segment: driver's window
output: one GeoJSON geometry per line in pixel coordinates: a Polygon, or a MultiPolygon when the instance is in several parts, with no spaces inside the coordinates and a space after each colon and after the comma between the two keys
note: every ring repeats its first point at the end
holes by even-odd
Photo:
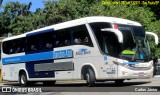
{"type": "Polygon", "coordinates": [[[104,52],[112,56],[113,56],[117,57],[120,51],[120,47],[118,47],[119,45],[117,36],[113,33],[107,32],[105,33],[104,34],[103,38],[104,42],[103,40],[104,44],[104,52]]]}
{"type": "Polygon", "coordinates": [[[103,38],[104,45],[104,49],[105,53],[109,54],[107,53],[109,53],[108,50],[108,45],[106,44],[107,42],[106,43],[107,39],[108,38],[103,38]]]}

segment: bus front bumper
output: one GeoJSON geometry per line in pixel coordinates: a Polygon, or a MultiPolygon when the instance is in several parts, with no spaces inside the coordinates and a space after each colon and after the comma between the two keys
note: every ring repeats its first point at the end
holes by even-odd
{"type": "Polygon", "coordinates": [[[142,69],[144,68],[140,69],[134,70],[127,68],[126,68],[122,66],[121,66],[118,71],[118,75],[117,78],[120,79],[141,79],[152,78],[153,76],[153,67],[152,67],[149,69],[142,69]]]}

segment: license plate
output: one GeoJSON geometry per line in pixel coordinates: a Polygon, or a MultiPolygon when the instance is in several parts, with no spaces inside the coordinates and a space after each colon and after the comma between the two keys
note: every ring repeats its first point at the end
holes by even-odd
{"type": "Polygon", "coordinates": [[[139,74],[138,72],[138,76],[143,77],[144,76],[144,72],[140,72],[139,74]]]}

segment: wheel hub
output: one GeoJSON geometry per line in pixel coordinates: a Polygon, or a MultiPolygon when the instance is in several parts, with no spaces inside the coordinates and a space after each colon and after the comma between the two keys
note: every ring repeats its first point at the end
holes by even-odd
{"type": "Polygon", "coordinates": [[[25,76],[23,74],[21,78],[21,83],[24,84],[25,84],[26,80],[25,76]]]}
{"type": "Polygon", "coordinates": [[[88,83],[90,79],[89,78],[89,74],[87,72],[86,76],[86,80],[88,83]]]}

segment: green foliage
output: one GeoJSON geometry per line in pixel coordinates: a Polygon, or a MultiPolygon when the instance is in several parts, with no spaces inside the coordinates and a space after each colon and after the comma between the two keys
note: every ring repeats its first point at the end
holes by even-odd
{"type": "Polygon", "coordinates": [[[158,21],[151,22],[148,27],[148,31],[152,31],[155,32],[160,38],[160,20],[156,20],[158,21]]]}
{"type": "MultiPolygon", "coordinates": [[[[160,26],[160,20],[152,22],[151,22],[148,27],[148,30],[146,31],[150,31],[155,33],[159,36],[157,37],[160,37],[160,29],[159,24],[160,26]]],[[[155,45],[153,41],[150,41],[150,46],[152,50],[152,54],[155,59],[160,58],[160,46],[158,47],[155,45]]],[[[160,41],[160,40],[159,39],[159,41],[160,41]]]]}
{"type": "Polygon", "coordinates": [[[10,2],[8,3],[4,6],[3,11],[0,13],[1,17],[0,16],[1,23],[0,21],[1,28],[0,26],[1,35],[4,35],[8,33],[12,33],[13,35],[18,34],[24,33],[27,29],[29,32],[31,26],[31,22],[26,21],[30,18],[31,18],[31,12],[29,11],[31,4],[25,5],[27,4],[21,4],[18,2],[10,2]]]}

